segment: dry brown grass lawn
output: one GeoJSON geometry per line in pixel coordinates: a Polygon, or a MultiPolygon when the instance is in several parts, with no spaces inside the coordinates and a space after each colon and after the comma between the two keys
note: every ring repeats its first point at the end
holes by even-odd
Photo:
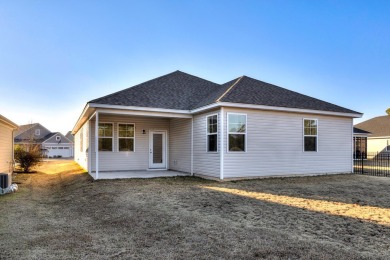
{"type": "Polygon", "coordinates": [[[20,191],[14,194],[0,196],[1,213],[0,218],[0,258],[13,259],[103,259],[110,258],[127,259],[132,258],[145,259],[254,259],[390,259],[390,253],[390,178],[350,175],[252,180],[221,183],[192,177],[146,179],[94,181],[74,163],[61,160],[43,163],[36,174],[19,174],[15,181],[19,183],[20,191]]]}

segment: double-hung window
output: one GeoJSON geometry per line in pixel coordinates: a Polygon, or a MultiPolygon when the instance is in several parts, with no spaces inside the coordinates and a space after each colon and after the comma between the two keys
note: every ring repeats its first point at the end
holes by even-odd
{"type": "Polygon", "coordinates": [[[304,119],[304,126],[303,124],[304,132],[304,151],[317,151],[318,141],[318,120],[316,119],[304,119]]]}
{"type": "Polygon", "coordinates": [[[134,124],[118,124],[118,150],[121,151],[129,151],[133,152],[134,150],[134,137],[135,129],[134,124]]]}
{"type": "Polygon", "coordinates": [[[247,115],[245,114],[238,114],[228,113],[228,151],[231,152],[245,152],[246,150],[246,133],[247,115]]]}
{"type": "Polygon", "coordinates": [[[207,151],[210,152],[217,152],[218,150],[218,116],[216,115],[212,115],[207,117],[207,151]]]}
{"type": "Polygon", "coordinates": [[[113,124],[111,123],[99,123],[98,130],[99,137],[98,139],[98,143],[99,151],[113,151],[113,124]]]}

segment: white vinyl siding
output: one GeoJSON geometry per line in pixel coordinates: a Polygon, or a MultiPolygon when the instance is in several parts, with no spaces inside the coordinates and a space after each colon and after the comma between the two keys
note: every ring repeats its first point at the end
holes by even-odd
{"type": "Polygon", "coordinates": [[[169,169],[184,172],[191,173],[191,124],[192,119],[182,119],[178,118],[176,119],[170,119],[169,144],[169,169]]]}
{"type": "Polygon", "coordinates": [[[9,186],[11,183],[11,173],[12,169],[10,167],[12,162],[13,156],[12,157],[13,152],[13,148],[12,144],[13,134],[12,129],[0,122],[0,173],[8,173],[9,175],[9,186]]]}
{"type": "MultiPolygon", "coordinates": [[[[220,154],[207,152],[206,146],[207,148],[206,127],[207,127],[206,120],[206,116],[217,114],[219,120],[219,111],[212,111],[204,114],[194,115],[194,138],[193,142],[194,154],[194,173],[197,174],[211,177],[220,178],[220,154]]],[[[220,136],[220,127],[218,127],[218,136],[220,136]]],[[[220,146],[220,142],[218,142],[218,146],[220,146]]],[[[218,151],[220,151],[220,147],[218,147],[218,151]]]]}
{"type": "MultiPolygon", "coordinates": [[[[224,108],[225,116],[229,113],[243,113],[247,114],[247,153],[234,153],[228,152],[224,154],[224,178],[268,176],[277,175],[295,175],[335,173],[342,173],[351,172],[352,168],[352,118],[280,112],[245,109],[238,109],[224,108]],[[302,122],[303,118],[316,118],[321,129],[318,134],[318,152],[314,153],[303,152],[303,131],[302,122]]],[[[224,142],[224,151],[226,151],[226,142],[224,142]]],[[[226,132],[226,120],[224,130],[226,132]]]]}
{"type": "MultiPolygon", "coordinates": [[[[145,170],[149,168],[149,130],[165,130],[168,134],[168,140],[170,140],[169,131],[169,119],[165,118],[147,117],[137,117],[114,115],[109,115],[99,114],[99,122],[108,122],[113,123],[113,152],[99,151],[99,171],[115,171],[138,170],[145,170]],[[118,137],[117,132],[118,124],[128,123],[135,124],[135,142],[134,147],[136,148],[134,152],[118,152],[118,137]],[[141,133],[144,128],[145,134],[141,133]]],[[[91,143],[91,165],[92,171],[95,171],[96,162],[95,161],[96,157],[95,148],[95,121],[93,117],[91,121],[91,129],[90,133],[91,143]]]]}
{"type": "Polygon", "coordinates": [[[74,149],[74,160],[82,167],[87,170],[89,169],[88,166],[88,160],[89,142],[87,137],[88,135],[88,122],[83,125],[75,135],[74,138],[75,146],[76,144],[76,149],[74,149]],[[82,151],[80,147],[80,146],[82,146],[82,151]]]}

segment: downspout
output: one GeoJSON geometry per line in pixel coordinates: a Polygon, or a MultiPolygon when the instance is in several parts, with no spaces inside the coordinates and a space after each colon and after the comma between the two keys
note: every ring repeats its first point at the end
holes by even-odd
{"type": "Polygon", "coordinates": [[[352,139],[351,144],[352,144],[351,147],[352,145],[351,150],[351,172],[354,173],[354,135],[353,122],[353,118],[351,119],[352,123],[351,122],[352,130],[352,137],[351,141],[352,139]]]}
{"type": "Polygon", "coordinates": [[[95,124],[95,152],[96,156],[95,169],[96,174],[95,179],[97,180],[99,176],[99,160],[98,143],[98,127],[99,113],[100,112],[96,111],[95,124]]]}
{"type": "Polygon", "coordinates": [[[194,137],[193,135],[194,131],[194,126],[193,117],[192,115],[191,122],[191,176],[194,176],[193,167],[193,145],[194,139],[193,141],[194,137]]]}
{"type": "Polygon", "coordinates": [[[220,179],[223,180],[224,178],[224,111],[222,106],[220,112],[221,113],[220,118],[220,155],[220,179]]]}
{"type": "MultiPolygon", "coordinates": [[[[15,154],[14,139],[14,133],[16,129],[12,129],[12,169],[11,176],[13,176],[14,169],[15,165],[14,152],[15,154]]],[[[12,180],[12,177],[11,178],[12,180]]]]}

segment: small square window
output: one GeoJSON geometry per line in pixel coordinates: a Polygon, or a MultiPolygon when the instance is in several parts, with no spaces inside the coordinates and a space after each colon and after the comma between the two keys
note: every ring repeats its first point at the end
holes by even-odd
{"type": "Polygon", "coordinates": [[[40,135],[40,129],[35,129],[35,135],[38,136],[40,135]]]}

